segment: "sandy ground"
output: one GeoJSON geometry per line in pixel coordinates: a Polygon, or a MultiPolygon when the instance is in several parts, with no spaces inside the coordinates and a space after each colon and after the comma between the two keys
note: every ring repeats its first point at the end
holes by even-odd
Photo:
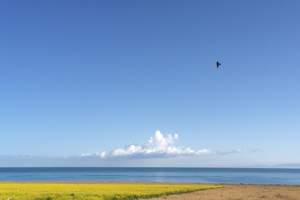
{"type": "Polygon", "coordinates": [[[300,200],[300,186],[283,186],[249,185],[225,185],[224,188],[201,191],[197,192],[178,195],[173,195],[165,197],[151,199],[153,200],[300,200]]]}

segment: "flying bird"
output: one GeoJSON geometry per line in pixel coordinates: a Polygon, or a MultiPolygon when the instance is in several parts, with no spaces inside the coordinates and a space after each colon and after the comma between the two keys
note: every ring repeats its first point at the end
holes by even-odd
{"type": "Polygon", "coordinates": [[[221,65],[221,63],[217,61],[216,64],[216,68],[219,68],[221,65]]]}

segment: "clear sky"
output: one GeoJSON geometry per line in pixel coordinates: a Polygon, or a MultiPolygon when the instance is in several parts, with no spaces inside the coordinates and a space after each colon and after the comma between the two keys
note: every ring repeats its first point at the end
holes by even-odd
{"type": "MultiPolygon", "coordinates": [[[[23,162],[13,161],[33,156],[35,161],[26,161],[28,165],[56,164],[51,159],[67,158],[70,166],[84,164],[81,154],[109,151],[132,144],[147,150],[147,141],[158,129],[163,134],[170,133],[173,139],[170,145],[183,153],[188,147],[195,152],[207,149],[210,153],[203,155],[164,156],[157,158],[126,158],[123,164],[129,162],[137,166],[254,166],[292,163],[300,163],[300,22],[300,2],[295,0],[285,1],[278,0],[270,1],[209,0],[203,1],[154,0],[136,1],[73,1],[9,1],[0,2],[0,166],[18,165],[23,162]],[[214,66],[217,59],[223,63],[218,71],[214,66]]],[[[114,158],[105,159],[91,158],[97,160],[90,165],[114,165],[114,158]]]]}

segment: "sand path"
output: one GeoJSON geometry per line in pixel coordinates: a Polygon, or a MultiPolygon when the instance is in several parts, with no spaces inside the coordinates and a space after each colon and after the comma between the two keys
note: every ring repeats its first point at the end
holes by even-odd
{"type": "Polygon", "coordinates": [[[218,189],[208,190],[178,195],[173,195],[159,198],[155,198],[151,200],[300,200],[300,186],[276,186],[254,185],[225,185],[224,188],[218,189]]]}

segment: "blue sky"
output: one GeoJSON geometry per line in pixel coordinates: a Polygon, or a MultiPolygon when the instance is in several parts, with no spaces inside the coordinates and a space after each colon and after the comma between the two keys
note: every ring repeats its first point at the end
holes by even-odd
{"type": "MultiPolygon", "coordinates": [[[[170,145],[175,148],[208,149],[211,155],[135,159],[124,158],[121,165],[148,166],[248,166],[270,165],[286,163],[300,163],[300,149],[298,144],[300,140],[300,73],[299,61],[300,31],[300,3],[296,1],[213,1],[166,1],[2,1],[0,7],[0,155],[1,166],[20,165],[26,161],[26,165],[69,165],[74,166],[87,164],[81,158],[80,154],[110,151],[131,144],[143,147],[157,129],[163,134],[179,134],[178,140],[170,145]],[[215,69],[215,60],[220,60],[223,64],[220,70],[215,69]],[[29,160],[26,156],[35,157],[29,160]]],[[[91,158],[93,166],[118,165],[120,161],[91,158]]]]}

